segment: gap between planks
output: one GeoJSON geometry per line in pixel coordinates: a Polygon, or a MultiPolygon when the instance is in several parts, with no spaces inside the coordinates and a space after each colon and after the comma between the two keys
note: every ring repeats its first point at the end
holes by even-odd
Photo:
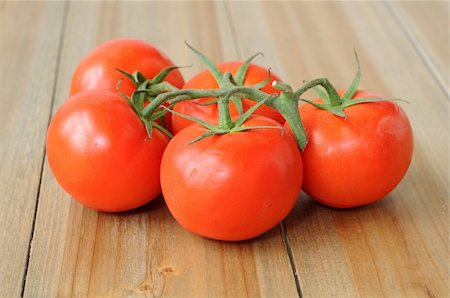
{"type": "Polygon", "coordinates": [[[386,0],[385,4],[387,7],[389,12],[393,15],[399,26],[407,38],[415,49],[434,78],[437,82],[442,91],[447,95],[447,99],[449,99],[449,92],[446,85],[445,79],[440,75],[431,59],[429,58],[427,53],[414,33],[409,29],[400,13],[397,8],[393,4],[386,0]]]}
{"type": "MultiPolygon", "coordinates": [[[[23,297],[26,286],[26,284],[28,273],[28,269],[31,256],[33,238],[34,238],[36,222],[39,199],[41,191],[43,173],[46,153],[45,143],[44,141],[42,153],[42,159],[38,187],[36,195],[36,202],[34,211],[31,231],[29,239],[30,239],[28,248],[28,252],[25,267],[22,284],[21,295],[19,296],[23,297]]],[[[53,107],[55,100],[56,91],[58,83],[58,75],[61,62],[62,50],[64,42],[65,31],[66,27],[68,11],[70,5],[68,1],[65,1],[63,11],[62,18],[63,18],[59,41],[57,58],[56,63],[55,72],[55,76],[53,84],[51,99],[49,108],[50,110],[49,116],[47,120],[47,128],[51,120],[53,113],[53,107]]]]}
{"type": "Polygon", "coordinates": [[[301,288],[301,284],[300,279],[294,258],[289,240],[287,233],[287,229],[285,224],[285,220],[284,220],[278,225],[280,225],[282,236],[283,242],[285,246],[292,272],[296,287],[297,293],[299,297],[300,298],[304,297],[303,296],[301,288]]]}

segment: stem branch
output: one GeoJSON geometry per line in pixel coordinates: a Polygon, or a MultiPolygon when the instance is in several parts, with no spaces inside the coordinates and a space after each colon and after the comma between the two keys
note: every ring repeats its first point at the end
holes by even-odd
{"type": "Polygon", "coordinates": [[[300,98],[303,93],[312,88],[319,85],[323,87],[327,92],[329,96],[331,106],[338,106],[342,104],[342,101],[339,95],[336,90],[327,78],[320,78],[308,82],[306,83],[296,91],[294,93],[296,99],[300,98]]]}
{"type": "Polygon", "coordinates": [[[231,118],[229,107],[229,103],[231,94],[230,92],[226,94],[225,95],[218,98],[218,102],[219,122],[219,128],[228,130],[232,128],[233,126],[233,122],[231,118]]]}

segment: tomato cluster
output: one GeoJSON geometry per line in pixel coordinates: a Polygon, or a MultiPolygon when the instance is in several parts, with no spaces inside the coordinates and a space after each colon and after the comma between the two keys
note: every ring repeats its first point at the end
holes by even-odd
{"type": "Polygon", "coordinates": [[[96,48],[81,61],[73,74],[69,97],[55,114],[48,129],[46,145],[48,162],[57,181],[72,197],[88,207],[109,212],[129,210],[144,205],[162,193],[168,208],[180,225],[194,233],[218,240],[241,240],[253,238],[271,229],[289,214],[303,189],[310,197],[328,206],[343,208],[364,205],[381,199],[394,189],[404,176],[410,164],[413,149],[411,128],[407,116],[397,104],[366,92],[356,90],[359,74],[347,91],[337,92],[325,78],[312,81],[295,92],[276,75],[248,60],[243,62],[226,62],[216,66],[200,53],[193,49],[208,68],[185,83],[179,71],[163,53],[144,41],[129,39],[110,40],[96,48]],[[318,84],[325,89],[318,100],[298,106],[298,100],[303,92],[318,84]]]}

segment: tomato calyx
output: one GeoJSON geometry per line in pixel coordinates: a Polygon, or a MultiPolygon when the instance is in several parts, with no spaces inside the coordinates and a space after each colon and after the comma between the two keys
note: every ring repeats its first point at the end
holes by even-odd
{"type": "Polygon", "coordinates": [[[151,138],[153,128],[156,128],[165,134],[170,138],[174,137],[166,127],[164,115],[167,113],[160,106],[151,113],[143,114],[143,110],[148,103],[155,99],[157,95],[166,92],[179,90],[177,88],[164,80],[170,72],[180,68],[179,66],[170,66],[165,68],[153,78],[151,79],[146,78],[143,74],[138,71],[136,71],[131,74],[119,69],[116,69],[128,78],[137,88],[129,97],[120,90],[121,80],[117,83],[116,88],[121,96],[125,98],[143,123],[147,131],[149,138],[151,138]]]}
{"type": "Polygon", "coordinates": [[[397,100],[398,99],[393,99],[378,97],[352,99],[357,91],[361,76],[361,71],[360,62],[356,50],[354,52],[357,68],[355,76],[351,84],[342,96],[340,96],[334,86],[326,79],[319,79],[308,82],[302,87],[306,87],[305,91],[311,88],[315,91],[318,96],[322,99],[322,103],[299,98],[299,99],[320,109],[328,111],[335,115],[346,119],[345,109],[351,106],[364,103],[393,100],[397,100]],[[319,88],[318,88],[319,84],[325,91],[319,88]]]}
{"type": "MultiPolygon", "coordinates": [[[[170,107],[180,101],[202,97],[213,97],[217,98],[213,104],[217,104],[219,113],[218,125],[213,124],[200,119],[177,112],[166,107],[164,109],[176,115],[192,121],[208,129],[209,130],[189,143],[194,143],[199,141],[206,137],[230,133],[241,132],[252,129],[259,129],[272,128],[281,129],[281,126],[244,126],[244,124],[256,110],[270,100],[276,96],[267,94],[258,89],[267,84],[270,77],[262,82],[250,87],[237,86],[234,78],[231,73],[227,71],[223,74],[217,69],[216,75],[219,83],[220,80],[220,88],[211,90],[191,90],[185,89],[174,92],[164,94],[160,94],[160,97],[172,97],[172,99],[167,101],[170,107]],[[252,98],[258,97],[257,103],[249,108],[246,112],[242,112],[235,121],[231,118],[229,102],[236,98],[240,99],[250,94],[252,98]]],[[[203,61],[207,64],[213,64],[206,57],[203,61]]],[[[158,103],[157,99],[152,105],[155,107],[158,103]]],[[[245,69],[247,68],[251,58],[246,63],[245,69]]],[[[164,102],[165,98],[159,101],[164,102]]]]}
{"type": "MultiPolygon", "coordinates": [[[[190,45],[189,43],[185,42],[185,43],[196,55],[204,65],[210,72],[218,84],[219,88],[234,86],[244,86],[244,81],[247,74],[248,69],[253,59],[260,55],[264,56],[262,52],[257,53],[245,60],[239,68],[234,76],[230,73],[222,73],[218,66],[207,57],[199,51],[190,45]]],[[[242,115],[244,112],[243,101],[244,96],[236,94],[230,97],[231,102],[234,104],[239,115],[242,115]]],[[[267,78],[259,83],[251,86],[257,89],[263,88],[265,86],[270,82],[270,69],[268,69],[268,74],[267,78]]],[[[206,105],[215,104],[219,101],[216,99],[203,103],[200,105],[206,105]]]]}
{"type": "Polygon", "coordinates": [[[219,124],[217,125],[186,115],[171,110],[171,112],[179,116],[195,122],[209,130],[188,143],[191,144],[197,142],[207,137],[215,135],[219,135],[231,133],[241,132],[253,129],[282,129],[282,126],[264,126],[260,125],[244,126],[244,124],[249,118],[261,105],[265,104],[269,97],[265,98],[265,99],[258,102],[241,115],[234,121],[231,118],[229,110],[229,102],[233,92],[229,92],[223,96],[218,97],[219,117],[219,124]]]}

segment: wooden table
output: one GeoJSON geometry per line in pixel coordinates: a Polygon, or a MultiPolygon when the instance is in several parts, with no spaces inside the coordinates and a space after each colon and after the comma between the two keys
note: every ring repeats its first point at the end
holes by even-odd
{"type": "Polygon", "coordinates": [[[82,296],[103,297],[299,297],[448,297],[449,291],[449,135],[449,98],[448,94],[449,50],[449,3],[445,2],[157,2],[104,2],[82,3],[56,2],[0,2],[0,297],[55,297],[82,296]],[[195,64],[181,71],[187,79],[204,67],[184,44],[186,40],[217,62],[245,58],[261,50],[265,55],[256,62],[268,66],[296,88],[305,80],[326,76],[339,87],[345,88],[352,79],[355,69],[353,48],[358,49],[363,71],[362,88],[389,96],[407,99],[410,103],[400,103],[411,119],[415,137],[415,151],[411,167],[401,184],[382,201],[365,207],[348,210],[336,210],[319,205],[302,194],[295,208],[282,224],[257,239],[236,243],[212,241],[191,234],[174,222],[161,197],[138,210],[114,214],[101,213],[82,207],[58,186],[48,166],[45,155],[45,136],[50,117],[67,98],[71,74],[83,55],[101,42],[115,37],[135,37],[145,39],[159,47],[178,65],[195,64]]]}

